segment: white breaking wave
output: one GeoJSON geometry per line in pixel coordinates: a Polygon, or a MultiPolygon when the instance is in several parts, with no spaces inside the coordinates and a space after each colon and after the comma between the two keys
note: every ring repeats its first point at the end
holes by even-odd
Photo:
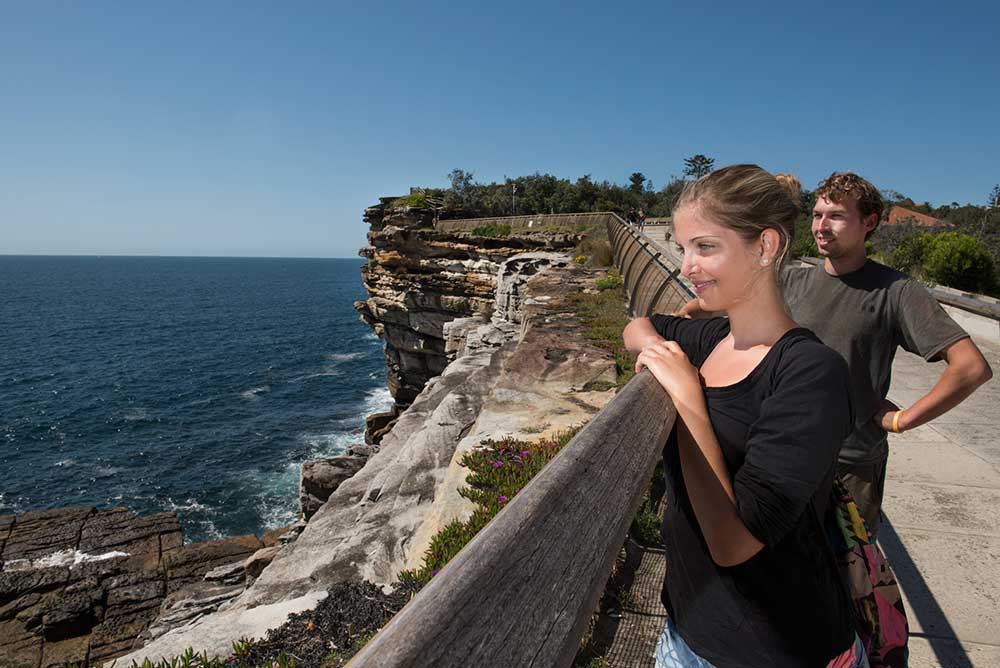
{"type": "Polygon", "coordinates": [[[5,570],[24,570],[55,567],[74,567],[84,563],[102,561],[119,557],[128,557],[129,553],[118,551],[113,551],[100,554],[89,554],[71,549],[67,549],[36,559],[15,559],[5,563],[5,570]]]}
{"type": "Polygon", "coordinates": [[[144,407],[135,407],[124,410],[120,417],[127,422],[133,422],[149,420],[150,418],[149,410],[144,407]]]}
{"type": "Polygon", "coordinates": [[[192,498],[187,499],[182,503],[175,503],[172,498],[168,497],[166,498],[167,506],[166,510],[174,512],[212,512],[215,510],[203,504],[192,498]]]}
{"type": "Polygon", "coordinates": [[[253,400],[257,399],[259,394],[265,393],[270,391],[270,386],[268,385],[252,388],[241,393],[241,397],[247,400],[253,400]]]}
{"type": "Polygon", "coordinates": [[[0,492],[0,510],[7,511],[16,514],[20,512],[22,498],[20,498],[16,501],[7,501],[5,492],[0,492]]]}
{"type": "Polygon", "coordinates": [[[387,411],[395,403],[387,387],[380,387],[367,391],[363,405],[364,415],[368,415],[372,413],[387,411]]]}
{"type": "MultiPolygon", "coordinates": [[[[344,454],[349,446],[364,443],[364,430],[363,428],[347,431],[340,431],[327,434],[305,436],[305,440],[309,448],[309,460],[328,458],[344,454]]],[[[292,464],[298,470],[302,462],[292,464]]]]}
{"type": "Polygon", "coordinates": [[[333,362],[341,362],[365,358],[366,353],[362,352],[353,352],[351,353],[336,353],[327,355],[326,359],[333,362]]]}
{"type": "Polygon", "coordinates": [[[328,370],[326,371],[318,372],[297,377],[290,380],[291,383],[301,382],[315,378],[324,377],[333,377],[343,375],[339,370],[328,370]]]}

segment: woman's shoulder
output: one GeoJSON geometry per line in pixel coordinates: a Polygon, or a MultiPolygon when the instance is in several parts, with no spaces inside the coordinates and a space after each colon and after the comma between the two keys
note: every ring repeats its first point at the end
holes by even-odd
{"type": "Polygon", "coordinates": [[[782,374],[794,374],[803,373],[828,377],[848,378],[847,362],[839,353],[824,344],[820,340],[811,330],[799,327],[788,331],[776,344],[779,348],[776,363],[776,371],[782,374]]]}

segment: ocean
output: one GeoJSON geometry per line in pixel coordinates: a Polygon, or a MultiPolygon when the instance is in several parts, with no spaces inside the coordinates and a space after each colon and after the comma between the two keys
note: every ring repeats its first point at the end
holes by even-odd
{"type": "Polygon", "coordinates": [[[263,531],[296,520],[299,470],[303,461],[341,454],[350,444],[363,442],[365,415],[391,407],[381,343],[358,318],[352,302],[366,297],[360,278],[361,259],[307,259],[0,256],[0,515],[71,505],[124,506],[141,513],[177,511],[188,542],[263,531]]]}

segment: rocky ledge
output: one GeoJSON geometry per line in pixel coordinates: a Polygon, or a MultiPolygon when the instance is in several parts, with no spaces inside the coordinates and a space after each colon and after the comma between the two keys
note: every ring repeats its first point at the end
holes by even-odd
{"type": "Polygon", "coordinates": [[[150,635],[149,625],[165,611],[187,607],[187,621],[220,605],[227,590],[231,599],[245,587],[205,579],[208,574],[235,564],[240,570],[248,559],[279,540],[280,532],[269,532],[262,539],[249,535],[184,546],[180,526],[175,513],[162,513],[141,517],[124,508],[101,510],[91,507],[69,507],[0,517],[0,665],[4,668],[41,668],[77,664],[81,666],[97,665],[141,645],[150,635]],[[214,602],[193,591],[206,586],[213,588],[214,602]],[[199,606],[190,604],[196,599],[203,601],[199,606]]]}
{"type": "MultiPolygon", "coordinates": [[[[441,375],[451,359],[446,350],[444,325],[454,319],[478,316],[489,317],[494,305],[500,265],[513,256],[536,251],[568,253],[582,238],[580,234],[553,231],[491,236],[476,234],[472,222],[468,231],[442,232],[434,226],[434,211],[418,208],[392,208],[390,198],[382,198],[381,203],[366,210],[364,220],[370,227],[367,246],[360,251],[369,262],[362,270],[362,278],[369,297],[354,304],[362,318],[386,344],[387,386],[400,409],[412,403],[430,378],[441,375]]],[[[378,426],[384,433],[387,419],[378,426]]],[[[398,417],[398,410],[388,417],[398,417]]]]}

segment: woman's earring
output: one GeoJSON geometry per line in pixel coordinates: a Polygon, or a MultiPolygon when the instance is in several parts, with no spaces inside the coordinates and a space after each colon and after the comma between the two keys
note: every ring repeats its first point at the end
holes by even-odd
{"type": "Polygon", "coordinates": [[[769,259],[765,257],[761,259],[761,265],[764,266],[768,265],[769,263],[769,259]]]}

